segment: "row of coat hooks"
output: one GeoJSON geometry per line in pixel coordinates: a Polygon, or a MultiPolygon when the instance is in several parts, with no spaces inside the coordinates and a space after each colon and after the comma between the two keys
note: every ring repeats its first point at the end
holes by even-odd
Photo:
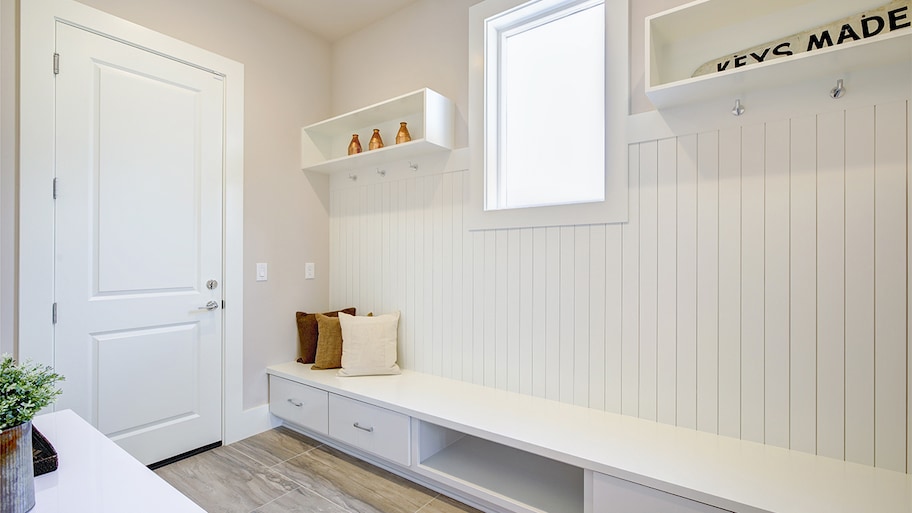
{"type": "MultiPolygon", "coordinates": [[[[413,172],[417,172],[419,168],[418,164],[411,161],[409,161],[409,167],[413,172]]],[[[386,170],[384,169],[376,168],[376,172],[379,176],[384,177],[386,176],[386,170]]],[[[358,180],[358,175],[353,173],[349,173],[348,179],[354,182],[358,180]]]]}
{"type": "MultiPolygon", "coordinates": [[[[844,84],[844,79],[837,79],[836,86],[829,91],[830,98],[838,99],[843,97],[846,91],[844,84]]],[[[735,104],[731,111],[732,115],[737,117],[743,115],[745,111],[745,108],[742,104],[740,99],[736,99],[735,104]]]]}

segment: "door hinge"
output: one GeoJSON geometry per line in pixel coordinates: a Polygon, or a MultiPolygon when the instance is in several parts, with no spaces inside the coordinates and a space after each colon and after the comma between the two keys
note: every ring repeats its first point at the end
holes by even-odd
{"type": "Polygon", "coordinates": [[[224,311],[225,307],[225,300],[222,300],[221,303],[221,307],[224,311]]]}
{"type": "Polygon", "coordinates": [[[57,199],[58,193],[58,181],[57,177],[53,177],[53,182],[52,191],[53,199],[57,199]]]}
{"type": "Polygon", "coordinates": [[[58,75],[59,73],[59,53],[54,53],[53,58],[53,71],[54,75],[58,75]]]}
{"type": "Polygon", "coordinates": [[[53,324],[57,324],[58,314],[57,315],[58,306],[56,302],[52,304],[52,322],[53,324]]]}

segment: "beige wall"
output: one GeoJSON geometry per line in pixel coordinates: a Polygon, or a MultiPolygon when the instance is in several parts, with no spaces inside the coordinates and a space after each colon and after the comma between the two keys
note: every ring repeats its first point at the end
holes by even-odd
{"type": "MultiPolygon", "coordinates": [[[[296,330],[293,313],[298,309],[321,310],[328,301],[328,182],[324,176],[306,176],[299,168],[300,127],[329,115],[330,79],[330,45],[247,0],[157,0],[153,3],[136,0],[83,0],[86,4],[245,64],[244,300],[244,408],[267,403],[266,365],[293,359],[296,352],[296,330]],[[255,282],[255,262],[269,263],[269,282],[255,282]],[[303,280],[304,261],[316,262],[317,280],[303,280]]],[[[14,338],[10,322],[15,316],[12,284],[15,234],[15,119],[11,115],[15,106],[15,50],[10,48],[15,21],[16,0],[2,0],[2,82],[2,172],[0,180],[0,257],[3,265],[0,328],[3,351],[12,349],[14,338]]],[[[226,315],[232,315],[231,305],[227,305],[226,315]]]]}
{"type": "Polygon", "coordinates": [[[456,147],[464,147],[467,143],[466,117],[468,101],[468,8],[481,0],[420,0],[397,13],[333,44],[332,75],[332,114],[340,114],[422,88],[428,87],[454,100],[457,106],[456,147]]]}
{"type": "MultiPolygon", "coordinates": [[[[466,126],[468,99],[468,8],[481,0],[421,0],[389,17],[333,44],[332,75],[332,114],[339,114],[423,87],[429,87],[454,100],[458,110],[456,133],[456,147],[466,146],[467,130],[466,126]]],[[[630,113],[639,113],[655,109],[644,94],[645,17],[686,3],[691,0],[630,0],[630,113]]]]}

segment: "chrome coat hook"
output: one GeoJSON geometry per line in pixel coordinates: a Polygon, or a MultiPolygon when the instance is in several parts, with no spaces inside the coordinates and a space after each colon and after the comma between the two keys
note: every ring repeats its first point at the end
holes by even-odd
{"type": "Polygon", "coordinates": [[[734,107],[731,111],[732,115],[737,116],[735,117],[740,116],[745,112],[745,108],[742,106],[741,101],[740,99],[736,99],[734,107]]]}
{"type": "Polygon", "coordinates": [[[354,182],[355,181],[357,181],[358,177],[356,174],[349,174],[348,177],[348,179],[354,182]]]}
{"type": "Polygon", "coordinates": [[[417,172],[419,167],[417,163],[412,163],[414,162],[409,161],[409,167],[413,172],[417,172]]]}
{"type": "Polygon", "coordinates": [[[386,176],[386,171],[378,168],[377,167],[376,172],[379,176],[384,177],[386,176]]]}
{"type": "Polygon", "coordinates": [[[838,79],[835,87],[830,92],[830,96],[834,99],[838,99],[845,95],[844,79],[838,79]]]}

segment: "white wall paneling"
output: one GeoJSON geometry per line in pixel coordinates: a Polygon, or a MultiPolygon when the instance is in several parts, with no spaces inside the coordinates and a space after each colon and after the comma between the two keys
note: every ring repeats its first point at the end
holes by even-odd
{"type": "Polygon", "coordinates": [[[573,227],[574,284],[573,319],[573,368],[572,372],[573,382],[573,403],[582,406],[590,405],[589,388],[590,374],[589,370],[590,350],[590,331],[589,320],[590,300],[589,293],[591,285],[590,252],[590,226],[583,226],[573,227]]]}
{"type": "Polygon", "coordinates": [[[907,379],[907,335],[906,278],[907,197],[907,106],[905,102],[875,106],[875,311],[875,394],[874,398],[875,420],[875,465],[898,471],[905,471],[907,451],[902,450],[907,431],[905,427],[907,416],[904,412],[907,405],[905,396],[907,391],[901,384],[907,379]]]}
{"type": "Polygon", "coordinates": [[[658,269],[658,183],[657,179],[658,165],[658,142],[648,142],[640,144],[639,229],[640,258],[639,271],[639,382],[638,387],[639,409],[638,416],[652,420],[657,419],[657,373],[658,269]]]}
{"type": "Polygon", "coordinates": [[[719,339],[719,396],[718,415],[719,434],[740,438],[741,434],[741,290],[741,149],[742,134],[740,128],[724,129],[719,132],[719,209],[718,213],[719,247],[719,301],[718,305],[719,339]]]}
{"type": "Polygon", "coordinates": [[[677,347],[675,392],[676,396],[676,424],[696,430],[697,422],[697,278],[697,173],[698,143],[697,134],[678,138],[677,145],[677,285],[676,309],[677,347]]]}
{"type": "Polygon", "coordinates": [[[845,410],[852,413],[846,417],[845,434],[845,456],[847,460],[874,465],[874,311],[874,236],[875,224],[874,213],[875,189],[874,156],[875,140],[873,107],[847,110],[845,118],[845,219],[845,410]]]}
{"type": "Polygon", "coordinates": [[[468,183],[465,169],[429,170],[361,182],[335,181],[331,204],[332,306],[356,305],[361,313],[400,309],[400,363],[407,368],[498,388],[906,472],[910,450],[908,295],[909,105],[906,101],[827,112],[629,144],[630,217],[628,223],[467,232],[463,223],[468,183]]]}
{"type": "Polygon", "coordinates": [[[548,399],[559,400],[559,391],[560,339],[561,272],[560,261],[561,250],[560,241],[560,227],[548,227],[546,233],[546,274],[547,278],[546,291],[546,332],[545,343],[546,349],[545,356],[546,368],[545,381],[546,395],[548,399]]]}
{"type": "Polygon", "coordinates": [[[486,293],[484,285],[485,240],[486,232],[472,232],[473,258],[474,266],[472,267],[474,284],[472,296],[466,299],[472,306],[470,319],[473,324],[473,330],[471,342],[473,349],[473,357],[469,365],[471,372],[471,381],[476,384],[484,384],[484,322],[488,316],[484,316],[485,308],[485,302],[480,298],[486,293]]]}
{"type": "Polygon", "coordinates": [[[742,128],[741,177],[741,292],[741,439],[764,443],[765,341],[765,134],[765,125],[755,124],[742,128]]]}
{"type": "MultiPolygon", "coordinates": [[[[639,416],[639,378],[638,374],[639,364],[639,249],[640,204],[639,194],[631,194],[629,200],[629,221],[622,226],[622,267],[621,352],[621,414],[639,416]]],[[[629,186],[632,191],[640,191],[640,157],[641,145],[629,145],[628,152],[629,186]]]]}
{"type": "Polygon", "coordinates": [[[764,443],[783,447],[789,447],[789,404],[790,290],[790,276],[789,272],[790,256],[790,199],[790,125],[787,119],[766,124],[765,157],[765,206],[764,235],[765,239],[764,328],[764,443]]]}
{"type": "Polygon", "coordinates": [[[696,383],[697,401],[697,429],[718,434],[719,424],[719,294],[720,287],[719,276],[719,189],[719,132],[709,132],[698,135],[697,160],[697,229],[696,269],[697,287],[696,293],[697,353],[696,383]]]}
{"type": "MultiPolygon", "coordinates": [[[[624,287],[623,224],[606,225],[605,244],[605,307],[603,339],[605,344],[604,356],[605,410],[614,413],[621,413],[623,396],[623,363],[624,359],[623,340],[623,293],[624,287]]],[[[598,305],[595,300],[590,311],[597,312],[598,305]]],[[[591,319],[592,325],[599,325],[602,321],[598,319],[591,319]]],[[[597,346],[601,338],[595,337],[593,343],[597,346]]],[[[597,290],[592,296],[598,298],[597,290]]],[[[598,354],[597,349],[594,354],[598,354]]]]}
{"type": "Polygon", "coordinates": [[[658,144],[657,179],[657,287],[656,307],[657,311],[656,328],[655,372],[656,378],[656,401],[657,421],[674,425],[676,417],[676,407],[677,315],[677,191],[677,142],[675,138],[662,139],[658,144]]]}
{"type": "MultiPolygon", "coordinates": [[[[607,310],[606,304],[609,298],[606,288],[606,274],[608,269],[606,249],[607,225],[595,225],[590,228],[590,244],[589,265],[586,273],[577,272],[591,284],[587,296],[588,308],[582,321],[587,323],[588,335],[588,353],[582,361],[582,365],[586,366],[588,402],[586,406],[606,411],[606,354],[608,345],[605,334],[606,330],[607,310]]],[[[614,282],[612,292],[618,291],[619,282],[614,282]]],[[[613,244],[611,249],[618,250],[620,245],[613,244]]],[[[619,268],[616,263],[611,268],[614,272],[619,268]]],[[[619,341],[620,337],[615,337],[615,341],[619,341]]]]}
{"type": "MultiPolygon", "coordinates": [[[[494,235],[495,245],[492,274],[485,277],[495,283],[494,296],[495,308],[494,322],[495,326],[493,344],[495,348],[493,384],[500,389],[508,389],[508,361],[509,329],[508,306],[518,300],[518,296],[510,296],[509,284],[517,269],[510,260],[509,247],[509,238],[515,231],[500,230],[488,232],[494,235]]],[[[561,376],[569,374],[562,371],[561,376]]],[[[572,343],[572,337],[568,338],[572,343]]]]}
{"type": "Polygon", "coordinates": [[[818,421],[817,438],[817,453],[836,458],[843,458],[844,380],[844,340],[845,310],[844,267],[845,239],[844,235],[845,217],[845,175],[844,171],[845,125],[844,112],[837,111],[818,116],[817,175],[817,329],[818,336],[817,353],[817,417],[818,421]]]}
{"type": "Polygon", "coordinates": [[[464,375],[466,359],[469,352],[466,347],[470,339],[466,326],[469,316],[465,314],[465,302],[471,295],[470,282],[463,279],[466,274],[466,266],[471,260],[467,258],[469,249],[469,232],[463,230],[462,217],[462,206],[464,202],[464,175],[454,176],[452,196],[453,216],[453,304],[452,320],[453,326],[449,357],[452,362],[452,371],[450,377],[460,380],[464,380],[464,375]]]}
{"type": "MultiPolygon", "coordinates": [[[[912,473],[912,380],[908,374],[912,371],[912,335],[907,328],[907,335],[909,338],[907,342],[907,385],[908,389],[907,396],[907,464],[906,473],[912,473]]],[[[907,173],[907,185],[912,186],[912,180],[908,180],[908,174],[912,172],[912,101],[907,101],[907,147],[908,162],[906,167],[907,173]]],[[[907,255],[907,260],[912,267],[912,259],[908,258],[912,253],[910,251],[907,255]]],[[[912,309],[912,298],[907,303],[907,308],[912,309]]],[[[912,215],[912,211],[907,206],[907,216],[912,215]]],[[[907,231],[912,225],[912,221],[907,221],[907,231]]],[[[907,200],[912,196],[907,193],[907,200]]],[[[907,323],[910,316],[907,312],[907,323]]],[[[908,236],[906,240],[912,240],[908,236]]]]}
{"type": "Polygon", "coordinates": [[[541,377],[546,375],[546,365],[548,353],[546,348],[547,334],[546,328],[548,324],[546,316],[547,292],[547,257],[546,228],[534,228],[532,232],[533,277],[532,288],[532,320],[532,377],[532,395],[539,397],[546,397],[546,381],[541,377]]]}
{"type": "MultiPolygon", "coordinates": [[[[575,241],[576,237],[575,228],[571,226],[559,227],[559,264],[560,286],[558,294],[560,302],[559,311],[559,351],[558,355],[559,365],[559,372],[558,376],[559,390],[558,399],[563,402],[573,403],[575,388],[574,384],[575,358],[575,351],[574,336],[576,313],[575,304],[575,255],[576,251],[575,241]]],[[[586,308],[585,304],[580,306],[586,308]]]]}
{"type": "Polygon", "coordinates": [[[516,349],[519,362],[518,377],[518,392],[528,395],[533,395],[534,359],[535,349],[533,345],[535,320],[533,305],[535,295],[533,278],[534,274],[533,268],[535,263],[533,247],[533,229],[522,229],[520,233],[519,251],[520,265],[520,288],[517,293],[520,299],[518,310],[518,324],[519,331],[516,349]]]}
{"type": "MultiPolygon", "coordinates": [[[[496,259],[496,244],[497,232],[493,231],[486,231],[482,235],[484,262],[483,268],[484,312],[481,318],[483,322],[483,345],[482,349],[483,361],[475,360],[483,366],[484,371],[482,384],[486,386],[495,386],[496,357],[497,355],[498,343],[495,339],[496,334],[495,330],[498,313],[496,309],[497,276],[496,259]]],[[[559,377],[559,373],[555,372],[555,377],[559,377]]]]}
{"type": "Polygon", "coordinates": [[[789,440],[791,448],[812,453],[816,451],[817,422],[816,417],[817,383],[817,215],[817,116],[807,116],[790,120],[790,159],[789,246],[790,250],[789,343],[789,440]]]}

